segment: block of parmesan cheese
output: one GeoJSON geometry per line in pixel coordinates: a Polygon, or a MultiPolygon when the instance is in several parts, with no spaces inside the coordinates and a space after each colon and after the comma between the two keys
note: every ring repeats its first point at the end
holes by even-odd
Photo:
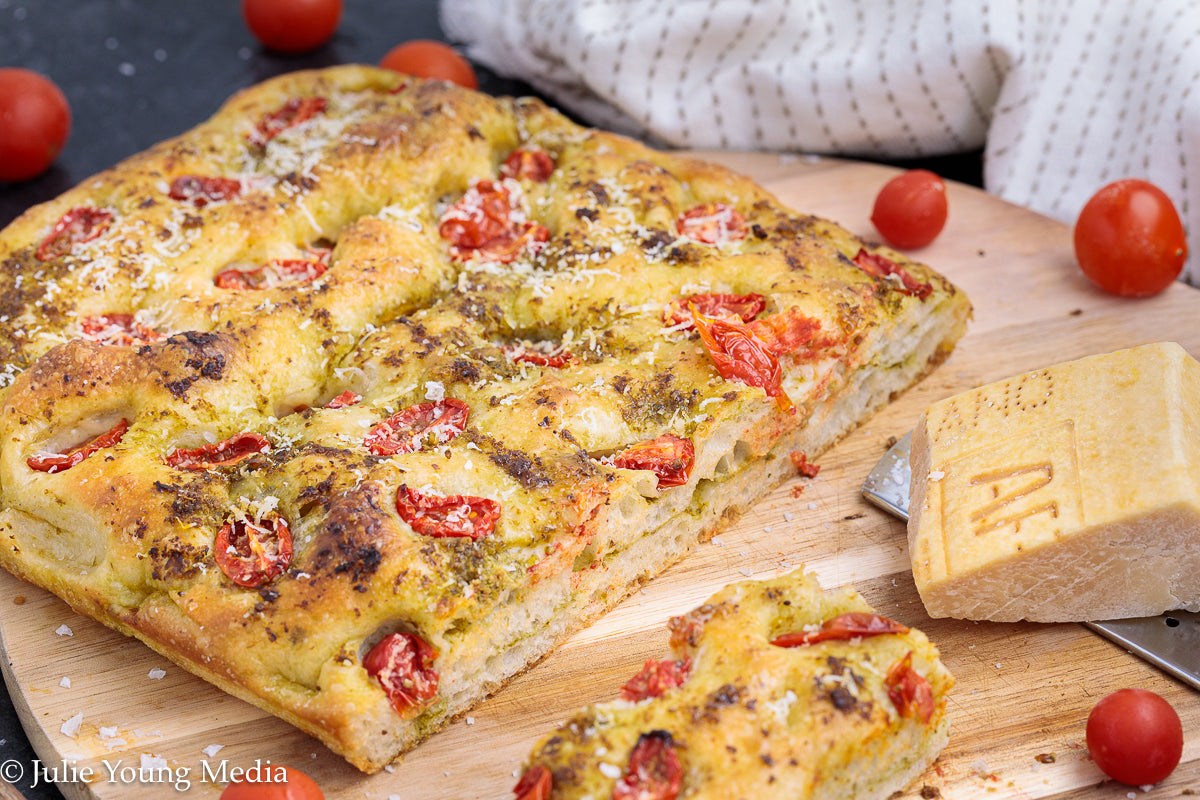
{"type": "Polygon", "coordinates": [[[1176,609],[1200,610],[1200,364],[1176,343],[1157,343],[1064,363],[987,385],[931,405],[914,431],[911,453],[913,473],[908,534],[915,583],[930,616],[981,620],[1061,622],[1149,616],[1176,609]]]}

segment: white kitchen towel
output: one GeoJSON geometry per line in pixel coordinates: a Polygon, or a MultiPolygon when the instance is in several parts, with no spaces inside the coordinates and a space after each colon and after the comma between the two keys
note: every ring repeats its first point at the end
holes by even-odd
{"type": "Polygon", "coordinates": [[[442,28],[473,59],[506,77],[519,78],[586,122],[673,147],[768,150],[898,159],[984,150],[984,185],[990,193],[1071,224],[1088,198],[1104,184],[1126,176],[1152,180],[1174,200],[1188,230],[1190,255],[1183,279],[1200,286],[1200,1],[1186,0],[440,0],[442,28]]]}

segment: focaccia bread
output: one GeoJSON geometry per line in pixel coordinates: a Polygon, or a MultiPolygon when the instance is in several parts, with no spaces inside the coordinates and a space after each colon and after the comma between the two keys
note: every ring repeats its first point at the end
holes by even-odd
{"type": "Polygon", "coordinates": [[[904,788],[932,763],[948,741],[947,695],[955,682],[924,633],[879,615],[850,587],[823,593],[815,577],[798,570],[775,579],[739,582],[723,589],[695,610],[670,620],[672,658],[649,661],[622,689],[619,698],[582,709],[536,745],[514,792],[518,800],[579,800],[583,798],[725,800],[748,797],[757,800],[881,800],[904,788]]]}
{"type": "Polygon", "coordinates": [[[208,680],[312,733],[364,771],[376,771],[504,683],[789,475],[795,451],[812,458],[942,359],[963,331],[971,308],[965,296],[932,270],[862,242],[832,223],[790,211],[750,181],[727,170],[576,125],[533,99],[502,99],[366,67],[349,66],[282,76],[237,94],[210,120],[25,213],[0,235],[4,404],[0,416],[0,564],[208,680]]]}

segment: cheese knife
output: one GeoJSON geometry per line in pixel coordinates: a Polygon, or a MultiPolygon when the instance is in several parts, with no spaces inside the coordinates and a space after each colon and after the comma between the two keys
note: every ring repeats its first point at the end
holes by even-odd
{"type": "MultiPolygon", "coordinates": [[[[1200,612],[1172,611],[1159,616],[1082,623],[1087,627],[1200,691],[1200,612]]],[[[911,432],[897,441],[870,472],[864,482],[862,492],[866,500],[903,520],[909,519],[909,488],[911,481],[911,469],[909,461],[911,438],[911,432]]]]}

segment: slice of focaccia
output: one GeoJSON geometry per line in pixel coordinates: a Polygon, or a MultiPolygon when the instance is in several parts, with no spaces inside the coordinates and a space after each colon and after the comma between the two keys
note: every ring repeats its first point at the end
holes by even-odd
{"type": "Polygon", "coordinates": [[[880,800],[905,787],[934,761],[949,737],[946,697],[955,682],[924,633],[877,615],[851,587],[824,593],[814,577],[799,570],[775,579],[731,584],[695,610],[670,620],[672,658],[650,661],[622,688],[620,699],[588,706],[538,743],[514,792],[519,800],[566,800],[592,798],[674,800],[677,796],[697,799],[880,800]]]}
{"type": "Polygon", "coordinates": [[[235,95],[209,122],[126,161],[19,218],[1,234],[0,564],[223,688],[311,732],[362,770],[376,771],[476,702],[670,563],[790,473],[794,451],[812,458],[944,358],[963,331],[971,308],[963,294],[928,268],[867,245],[832,223],[790,211],[749,180],[720,168],[575,125],[537,101],[497,98],[364,66],[285,75],[235,95]]]}

